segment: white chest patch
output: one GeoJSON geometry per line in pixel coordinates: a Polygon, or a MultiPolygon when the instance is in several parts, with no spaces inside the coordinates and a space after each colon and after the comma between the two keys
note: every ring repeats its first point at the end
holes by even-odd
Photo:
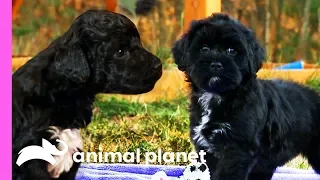
{"type": "Polygon", "coordinates": [[[206,92],[199,98],[198,103],[199,103],[203,110],[202,116],[201,119],[200,124],[194,128],[194,135],[193,140],[194,140],[196,144],[206,147],[209,147],[209,144],[205,137],[201,134],[203,133],[201,132],[209,121],[210,113],[211,115],[211,110],[209,109],[209,105],[211,101],[214,96],[212,93],[208,93],[206,92]]]}
{"type": "MultiPolygon", "coordinates": [[[[83,149],[83,144],[79,129],[61,129],[57,127],[53,126],[47,131],[53,134],[51,138],[52,139],[56,138],[61,140],[65,142],[68,146],[68,152],[65,154],[61,156],[54,156],[57,162],[54,166],[50,164],[49,163],[47,168],[49,173],[52,178],[57,178],[64,172],[69,172],[74,162],[72,157],[73,153],[78,151],[78,149],[83,149]]],[[[58,149],[63,148],[59,146],[60,144],[57,147],[58,149]]]]}

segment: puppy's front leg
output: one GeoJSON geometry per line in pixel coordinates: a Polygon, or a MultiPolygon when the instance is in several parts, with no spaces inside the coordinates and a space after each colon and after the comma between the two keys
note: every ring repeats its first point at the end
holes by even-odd
{"type": "MultiPolygon", "coordinates": [[[[49,173],[52,178],[67,179],[74,179],[77,170],[79,166],[79,164],[75,164],[72,157],[74,152],[78,152],[77,151],[81,152],[83,148],[83,143],[81,138],[80,131],[79,129],[62,129],[58,127],[52,126],[51,126],[48,131],[51,135],[51,139],[59,139],[63,141],[67,144],[68,148],[68,149],[67,153],[61,156],[54,156],[57,162],[54,166],[50,164],[49,163],[47,168],[49,173]]],[[[58,149],[61,150],[61,146],[58,146],[58,149]]]]}
{"type": "Polygon", "coordinates": [[[211,177],[212,180],[246,180],[248,179],[248,175],[251,170],[255,164],[256,163],[256,159],[254,158],[253,153],[249,153],[245,151],[242,150],[239,146],[235,145],[230,146],[228,145],[225,150],[216,167],[216,169],[213,173],[211,177]]]}
{"type": "MultiPolygon", "coordinates": [[[[212,178],[212,173],[213,175],[216,170],[217,166],[217,165],[219,161],[219,159],[213,154],[207,152],[205,156],[205,160],[206,160],[205,162],[207,165],[209,169],[209,171],[211,175],[212,178]]],[[[200,163],[200,160],[199,161],[200,163]]]]}

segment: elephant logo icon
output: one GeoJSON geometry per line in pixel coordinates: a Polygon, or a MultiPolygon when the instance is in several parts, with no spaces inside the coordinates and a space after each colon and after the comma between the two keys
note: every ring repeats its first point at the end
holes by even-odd
{"type": "Polygon", "coordinates": [[[60,156],[66,154],[68,151],[68,147],[66,143],[65,142],[58,139],[56,141],[62,144],[63,146],[63,150],[61,151],[59,150],[47,140],[42,138],[42,146],[43,147],[34,145],[23,148],[18,154],[19,154],[18,158],[16,162],[17,165],[20,166],[24,163],[30,160],[37,159],[44,160],[51,164],[51,165],[55,165],[56,164],[56,160],[53,156],[53,155],[60,156]]]}

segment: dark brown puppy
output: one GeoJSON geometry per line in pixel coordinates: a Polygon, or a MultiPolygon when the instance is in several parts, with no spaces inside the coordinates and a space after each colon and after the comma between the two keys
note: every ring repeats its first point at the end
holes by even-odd
{"type": "Polygon", "coordinates": [[[262,80],[257,78],[256,74],[262,65],[264,57],[264,50],[258,42],[253,32],[236,20],[224,14],[215,14],[205,19],[193,22],[189,31],[174,45],[173,50],[174,59],[179,69],[185,72],[192,89],[190,113],[191,138],[197,150],[205,150],[207,154],[206,159],[213,180],[270,180],[276,168],[283,165],[300,153],[306,156],[316,172],[320,173],[320,98],[317,92],[298,84],[277,80],[262,80]]]}
{"type": "Polygon", "coordinates": [[[81,151],[82,143],[78,128],[84,128],[91,120],[94,97],[98,93],[140,94],[152,90],[157,80],[162,76],[162,66],[160,60],[155,56],[142,47],[139,34],[135,26],[129,19],[122,15],[102,10],[90,10],[77,17],[68,31],[52,43],[45,49],[16,71],[13,76],[13,180],[27,180],[38,179],[45,180],[54,178],[63,179],[74,179],[79,165],[73,163],[71,156],[74,151],[81,151]],[[31,160],[26,162],[19,167],[16,163],[19,151],[25,147],[32,145],[41,146],[42,137],[48,140],[53,144],[57,144],[56,139],[60,139],[68,143],[69,152],[62,157],[56,157],[57,165],[53,166],[42,160],[31,160]]]}

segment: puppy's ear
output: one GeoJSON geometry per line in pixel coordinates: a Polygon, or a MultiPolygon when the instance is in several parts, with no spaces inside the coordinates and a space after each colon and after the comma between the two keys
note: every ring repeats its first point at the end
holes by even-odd
{"type": "Polygon", "coordinates": [[[198,28],[201,24],[202,26],[202,21],[200,20],[192,20],[190,23],[190,27],[189,28],[190,30],[194,29],[194,30],[198,28]]]}
{"type": "Polygon", "coordinates": [[[173,46],[172,51],[173,57],[177,65],[179,70],[184,71],[187,69],[188,62],[187,61],[188,51],[188,47],[190,43],[190,39],[191,39],[194,33],[197,29],[203,25],[203,21],[199,20],[194,20],[190,23],[188,32],[187,32],[181,36],[179,40],[177,40],[173,46]]]}
{"type": "Polygon", "coordinates": [[[86,57],[80,46],[76,44],[77,45],[71,45],[64,48],[60,48],[56,51],[55,55],[54,60],[51,65],[49,71],[59,77],[56,78],[68,79],[76,83],[83,83],[87,81],[90,76],[90,70],[88,62],[86,57]]]}
{"type": "Polygon", "coordinates": [[[255,34],[252,30],[248,29],[247,28],[246,35],[250,37],[251,38],[249,38],[252,43],[249,45],[252,47],[250,47],[252,55],[250,59],[249,65],[250,71],[251,74],[255,74],[261,69],[263,62],[265,58],[265,51],[261,44],[259,42],[256,38],[255,34]]]}
{"type": "Polygon", "coordinates": [[[172,52],[174,60],[177,65],[179,70],[184,71],[186,70],[187,66],[186,56],[187,52],[188,41],[187,36],[185,33],[180,39],[175,42],[172,48],[172,52]]]}
{"type": "Polygon", "coordinates": [[[254,63],[254,70],[256,74],[261,68],[263,63],[263,62],[265,58],[265,51],[263,47],[258,43],[260,42],[255,42],[254,45],[253,51],[255,60],[254,63]]]}

